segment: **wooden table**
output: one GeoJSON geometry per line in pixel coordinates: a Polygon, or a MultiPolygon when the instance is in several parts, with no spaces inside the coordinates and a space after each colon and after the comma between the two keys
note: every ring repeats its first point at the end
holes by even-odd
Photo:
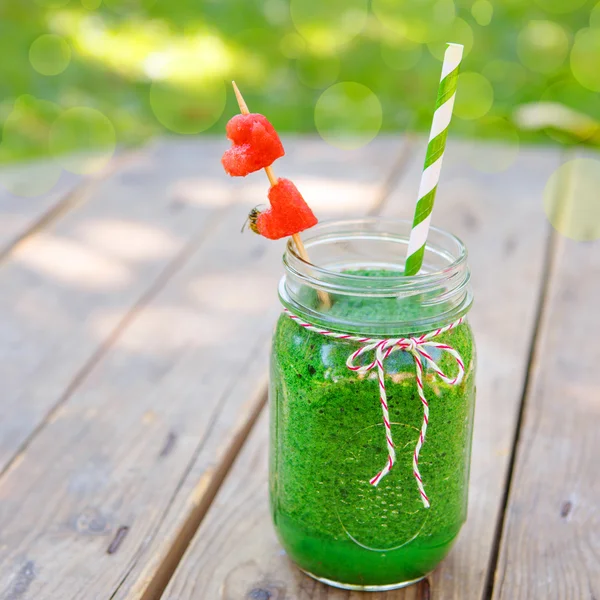
{"type": "MultiPolygon", "coordinates": [[[[114,160],[110,172],[89,182],[70,178],[59,190],[36,199],[0,196],[1,318],[0,483],[0,600],[342,600],[362,596],[328,588],[299,573],[280,550],[270,522],[267,498],[266,366],[271,329],[280,309],[276,295],[282,245],[239,231],[250,208],[264,201],[268,181],[261,174],[239,181],[224,176],[218,162],[226,143],[208,138],[163,140],[114,160]]],[[[552,230],[543,212],[542,195],[548,178],[569,155],[556,148],[514,148],[471,142],[453,142],[449,145],[433,221],[461,236],[469,248],[476,302],[471,313],[479,350],[478,392],[468,521],[450,557],[428,579],[406,590],[370,595],[368,599],[587,600],[600,599],[600,488],[599,467],[600,389],[596,370],[600,360],[600,242],[571,242],[552,230]]],[[[277,172],[293,178],[321,217],[369,213],[410,218],[424,154],[424,139],[383,138],[352,153],[333,149],[317,138],[287,139],[288,156],[277,164],[277,172]]],[[[569,211],[569,185],[553,200],[569,211]]]]}

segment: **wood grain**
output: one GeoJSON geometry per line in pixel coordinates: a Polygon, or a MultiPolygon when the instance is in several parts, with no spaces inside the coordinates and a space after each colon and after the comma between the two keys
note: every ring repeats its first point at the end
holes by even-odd
{"type": "Polygon", "coordinates": [[[181,142],[168,142],[151,147],[131,165],[100,183],[86,203],[22,241],[14,250],[0,271],[0,369],[3,391],[0,406],[0,473],[10,463],[48,416],[67,396],[117,332],[132,309],[161,279],[172,261],[185,251],[188,243],[202,235],[202,226],[234,199],[235,183],[214,176],[214,166],[208,162],[222,149],[223,143],[206,144],[200,147],[181,142]]]}
{"type": "Polygon", "coordinates": [[[0,168],[0,264],[8,261],[16,246],[37,233],[52,226],[69,212],[80,207],[92,197],[101,183],[135,163],[140,154],[135,150],[120,150],[105,164],[99,165],[95,168],[89,167],[92,159],[76,155],[70,156],[71,165],[88,170],[84,176],[62,170],[56,184],[49,190],[34,197],[25,197],[17,194],[21,184],[31,191],[30,184],[35,189],[40,186],[45,190],[43,173],[57,169],[56,164],[43,161],[19,163],[15,166],[0,168]],[[10,191],[1,187],[6,184],[6,168],[10,173],[10,191]]]}
{"type": "MultiPolygon", "coordinates": [[[[600,298],[600,242],[578,242],[566,239],[555,231],[554,269],[549,280],[548,295],[536,345],[531,377],[508,502],[493,595],[494,600],[517,600],[533,598],[551,598],[555,600],[590,600],[600,598],[600,484],[598,461],[600,450],[598,435],[600,428],[600,386],[597,369],[600,362],[600,320],[598,313],[600,298]]],[[[571,203],[566,195],[560,198],[567,208],[571,203]]]]}
{"type": "MultiPolygon", "coordinates": [[[[479,350],[478,399],[473,454],[469,520],[454,551],[438,570],[421,585],[372,597],[409,600],[447,599],[464,600],[482,598],[497,524],[500,515],[506,474],[517,421],[541,287],[548,228],[542,210],[541,195],[546,179],[559,163],[558,153],[541,150],[521,150],[516,164],[500,174],[488,175],[473,168],[469,162],[499,165],[513,150],[500,147],[454,143],[449,145],[441,186],[434,213],[434,222],[459,234],[469,246],[476,302],[472,314],[479,350]]],[[[267,480],[265,450],[269,442],[264,420],[243,450],[222,487],[163,596],[162,600],[283,598],[298,600],[338,600],[359,597],[314,582],[289,565],[275,538],[267,506],[267,480]]],[[[416,157],[406,176],[387,202],[383,214],[411,218],[421,169],[421,157],[416,157]]]]}
{"type": "MultiPolygon", "coordinates": [[[[48,172],[47,162],[31,162],[9,167],[5,166],[0,168],[0,257],[6,254],[14,244],[30,231],[36,227],[37,223],[62,204],[69,195],[81,184],[84,177],[67,172],[63,172],[56,183],[52,184],[53,179],[44,185],[44,173],[48,172]],[[26,195],[36,192],[40,192],[33,197],[26,195]],[[27,194],[22,196],[19,192],[27,194]]],[[[59,173],[60,169],[53,167],[52,172],[59,173]]]]}
{"type": "MultiPolygon", "coordinates": [[[[207,232],[169,274],[168,282],[136,308],[107,348],[0,481],[0,596],[12,593],[23,569],[30,573],[27,587],[18,600],[102,598],[148,598],[164,584],[209,503],[264,400],[267,346],[274,320],[280,309],[274,292],[279,278],[282,246],[251,235],[237,235],[249,209],[263,199],[268,182],[258,179],[242,187],[222,217],[208,221],[200,215],[185,215],[186,222],[177,225],[185,231],[204,228],[207,232]]],[[[334,151],[318,141],[290,143],[285,168],[320,213],[333,215],[344,206],[335,197],[345,194],[359,165],[365,166],[354,179],[355,189],[362,190],[362,210],[367,210],[377,199],[400,146],[400,140],[383,141],[361,152],[346,154],[334,151]],[[311,198],[305,189],[320,184],[329,192],[311,198]],[[311,155],[308,167],[297,159],[311,155]]],[[[92,333],[113,329],[120,320],[118,287],[103,290],[115,303],[87,318],[86,325],[92,333]]],[[[214,184],[189,193],[202,206],[214,184]]],[[[152,165],[159,177],[173,176],[165,166],[152,165]]],[[[169,222],[157,224],[157,230],[171,235],[169,222]]],[[[208,168],[220,181],[223,177],[212,163],[208,168]]],[[[180,178],[172,183],[184,186],[180,178]]]]}

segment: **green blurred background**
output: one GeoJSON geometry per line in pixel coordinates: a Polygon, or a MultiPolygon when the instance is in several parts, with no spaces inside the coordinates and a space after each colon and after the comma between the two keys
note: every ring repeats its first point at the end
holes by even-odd
{"type": "Polygon", "coordinates": [[[344,148],[345,136],[369,139],[378,132],[426,131],[430,124],[445,41],[463,42],[466,48],[451,135],[501,139],[511,142],[599,145],[600,39],[600,3],[578,0],[222,0],[3,0],[0,9],[0,79],[1,163],[54,156],[84,149],[137,145],[158,134],[223,133],[226,121],[238,110],[227,82],[236,79],[251,109],[266,114],[280,132],[319,132],[329,141],[344,148]]]}

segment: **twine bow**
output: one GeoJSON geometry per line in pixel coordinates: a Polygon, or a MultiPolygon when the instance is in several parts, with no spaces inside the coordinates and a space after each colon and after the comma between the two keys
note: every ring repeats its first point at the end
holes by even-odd
{"type": "Polygon", "coordinates": [[[451,385],[459,385],[464,376],[465,370],[463,361],[459,353],[449,345],[431,341],[434,338],[460,325],[464,321],[463,317],[446,326],[416,337],[379,339],[350,335],[322,329],[304,321],[287,309],[284,309],[288,316],[305,329],[330,337],[359,343],[361,346],[348,357],[346,364],[349,369],[364,375],[377,368],[381,404],[388,452],[388,459],[383,469],[369,481],[374,487],[389,473],[396,461],[395,446],[393,441],[386,393],[384,361],[394,352],[401,351],[410,352],[415,360],[417,391],[423,407],[423,420],[418,440],[413,455],[413,472],[424,506],[429,509],[430,501],[426,494],[418,466],[420,452],[425,440],[429,419],[429,405],[424,393],[423,379],[424,362],[445,382],[451,385]],[[450,377],[443,372],[427,351],[428,347],[445,351],[453,357],[459,368],[456,377],[450,377]],[[361,356],[372,351],[375,353],[373,362],[366,365],[356,365],[354,361],[361,356]]]}

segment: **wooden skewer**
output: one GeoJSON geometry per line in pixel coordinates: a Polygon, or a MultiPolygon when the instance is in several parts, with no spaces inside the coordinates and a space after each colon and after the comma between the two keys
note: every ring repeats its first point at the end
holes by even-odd
{"type": "MultiPolygon", "coordinates": [[[[291,235],[300,256],[304,261],[310,264],[311,262],[308,254],[300,236],[298,233],[291,235]]],[[[249,109],[239,89],[233,80],[232,84],[239,107],[242,114],[249,114],[249,109]]],[[[326,308],[331,308],[331,300],[328,294],[321,290],[317,291],[320,300],[326,308]]],[[[268,166],[264,169],[270,182],[271,186],[276,186],[277,180],[271,166],[268,166]]]]}

